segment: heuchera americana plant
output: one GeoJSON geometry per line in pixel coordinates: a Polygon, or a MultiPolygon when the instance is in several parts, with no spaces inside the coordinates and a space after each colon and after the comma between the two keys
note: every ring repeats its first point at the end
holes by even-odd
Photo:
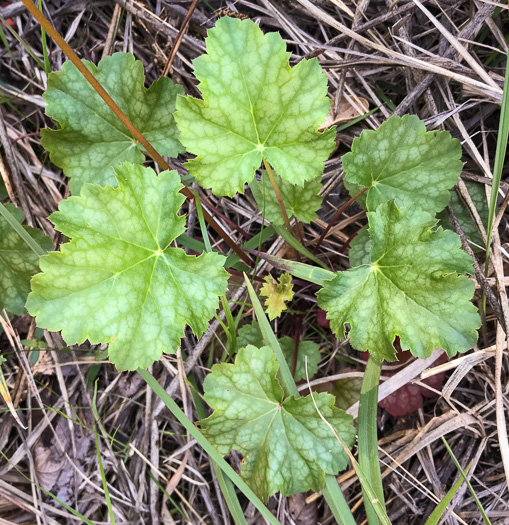
{"type": "MultiPolygon", "coordinates": [[[[158,173],[141,165],[145,157],[137,143],[70,62],[59,73],[51,73],[46,94],[47,114],[59,122],[59,130],[44,130],[42,140],[52,159],[69,176],[72,194],[50,218],[57,229],[71,240],[39,260],[42,272],[33,277],[27,308],[40,327],[60,331],[68,344],[109,343],[109,359],[120,371],[148,367],[164,353],[176,353],[187,324],[198,338],[206,329],[228,284],[224,256],[214,252],[189,257],[182,249],[169,245],[185,230],[185,217],[178,214],[183,201],[179,174],[169,171],[158,173]]],[[[311,222],[320,206],[320,176],[334,147],[335,129],[318,132],[328,114],[327,79],[316,59],[302,60],[291,68],[284,40],[276,33],[263,34],[255,22],[224,17],[206,37],[207,53],[193,61],[201,99],[184,96],[182,88],[163,77],[146,90],[142,65],[129,54],[117,53],[97,65],[85,64],[130,119],[161,154],[175,157],[185,149],[196,156],[185,165],[197,182],[217,195],[233,196],[249,183],[260,207],[274,224],[283,224],[280,203],[269,191],[278,185],[289,217],[311,222]],[[265,169],[259,182],[254,174],[263,165],[265,169]]],[[[343,159],[345,185],[353,195],[365,189],[359,201],[368,213],[368,225],[351,244],[351,270],[327,274],[317,295],[336,335],[343,340],[348,326],[351,346],[380,360],[395,360],[394,339],[399,336],[402,348],[419,357],[427,357],[438,346],[452,356],[474,346],[480,321],[473,305],[472,263],[462,250],[458,236],[438,225],[435,215],[445,207],[462,168],[460,144],[446,132],[428,132],[417,116],[391,117],[376,131],[364,131],[343,159]]],[[[347,455],[331,429],[351,448],[356,438],[351,416],[334,406],[334,397],[325,393],[300,398],[283,391],[275,351],[258,337],[239,348],[234,364],[215,364],[203,384],[204,396],[215,412],[198,423],[204,434],[223,455],[235,449],[245,456],[241,474],[262,500],[279,491],[286,495],[323,488],[327,475],[334,475],[347,466],[347,455]]],[[[26,285],[19,285],[0,300],[10,311],[20,314],[26,285]]],[[[12,269],[13,255],[0,256],[0,281],[12,269]]],[[[316,348],[307,347],[308,372],[315,370],[320,356],[316,348]]],[[[20,272],[20,284],[36,271],[37,261],[20,272]]],[[[306,375],[302,362],[296,362],[300,378],[306,375]]],[[[9,227],[0,221],[1,239],[9,227]]]]}

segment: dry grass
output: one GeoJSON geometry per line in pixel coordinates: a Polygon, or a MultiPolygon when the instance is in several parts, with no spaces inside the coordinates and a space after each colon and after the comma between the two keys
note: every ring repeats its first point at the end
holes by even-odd
{"type": "MultiPolygon", "coordinates": [[[[44,334],[48,349],[37,354],[24,352],[21,340],[36,339],[35,324],[28,316],[4,320],[0,348],[8,357],[2,369],[25,431],[5,409],[0,415],[0,523],[80,523],[72,515],[28,481],[35,481],[97,524],[107,523],[107,511],[97,461],[92,408],[93,382],[97,378],[98,435],[117,524],[227,523],[231,522],[208,457],[197,447],[137,374],[120,374],[103,360],[103,348],[68,349],[57,333],[44,334]]],[[[312,247],[338,207],[349,198],[342,182],[341,157],[363,129],[375,129],[391,114],[417,113],[431,129],[447,129],[463,143],[464,181],[475,179],[490,187],[504,74],[508,12],[505,7],[495,16],[496,4],[485,0],[408,1],[348,0],[225,1],[198,2],[173,60],[170,76],[191,94],[198,95],[192,72],[192,60],[204,51],[203,37],[216,20],[215,9],[230,8],[260,23],[264,31],[279,31],[289,44],[293,62],[316,55],[329,77],[329,93],[336,109],[345,96],[361,108],[365,99],[379,110],[363,121],[338,133],[339,147],[327,164],[323,178],[325,201],[319,219],[302,230],[303,240],[312,247]]],[[[490,276],[477,287],[491,288],[494,302],[489,308],[477,348],[468,355],[436,367],[437,352],[425,361],[413,361],[381,385],[381,398],[403,386],[446,370],[447,378],[438,398],[428,400],[417,413],[396,419],[379,410],[379,433],[388,515],[395,524],[421,524],[459,475],[439,438],[446,436],[463,468],[471,461],[470,480],[493,523],[509,523],[509,494],[500,451],[509,447],[497,433],[496,395],[507,410],[508,370],[506,336],[502,329],[506,316],[507,217],[500,215],[490,276]]],[[[9,50],[0,46],[0,171],[13,201],[24,209],[29,224],[41,227],[58,244],[62,241],[47,218],[68,194],[65,178],[40,146],[39,129],[55,124],[44,115],[45,75],[16,40],[8,34],[9,50]]],[[[108,1],[46,1],[46,15],[81,57],[96,62],[114,51],[131,51],[144,62],[149,82],[161,75],[191,2],[186,0],[108,1]]],[[[190,418],[197,418],[182,376],[192,370],[200,383],[209,365],[220,356],[226,338],[216,320],[199,343],[188,333],[182,345],[189,358],[183,363],[177,356],[166,356],[151,370],[172,396],[182,401],[190,418]]],[[[323,357],[317,378],[340,374],[345,366],[363,371],[356,352],[317,325],[314,288],[300,283],[296,297],[302,316],[302,332],[320,343],[323,357]]],[[[262,219],[249,192],[231,200],[208,195],[223,217],[215,217],[238,243],[243,241],[234,224],[250,234],[258,233],[262,219]]],[[[291,498],[272,497],[268,505],[283,523],[309,524],[334,522],[320,495],[310,494],[291,498]]],[[[345,243],[365,222],[365,215],[354,205],[347,210],[321,246],[321,257],[337,270],[349,268],[345,243]]],[[[25,42],[42,61],[40,28],[18,1],[0,9],[1,16],[10,17],[25,42]]],[[[444,523],[480,523],[479,511],[465,485],[456,495],[444,523]]],[[[358,523],[364,521],[359,484],[350,469],[339,478],[358,523]]],[[[278,336],[293,335],[294,314],[288,314],[277,324],[278,336]]],[[[52,41],[48,42],[52,70],[59,70],[65,57],[52,41]]],[[[281,241],[273,239],[265,245],[269,254],[290,255],[281,241]]],[[[263,522],[250,503],[241,498],[249,524],[263,522]]],[[[188,233],[199,235],[195,213],[189,208],[188,233]]],[[[232,285],[231,302],[245,298],[244,288],[232,285]]],[[[463,184],[458,186],[474,216],[476,211],[463,184]]],[[[502,178],[501,201],[508,188],[505,171],[502,178]]],[[[183,157],[171,163],[183,175],[183,157]]],[[[240,458],[233,454],[232,463],[238,468],[240,458]]]]}

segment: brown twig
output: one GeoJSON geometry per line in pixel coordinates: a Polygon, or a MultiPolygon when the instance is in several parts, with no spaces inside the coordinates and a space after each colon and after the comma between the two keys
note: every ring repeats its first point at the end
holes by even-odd
{"type": "Polygon", "coordinates": [[[173,62],[175,58],[185,33],[189,25],[191,18],[199,0],[193,0],[191,5],[182,23],[181,27],[177,36],[170,51],[161,76],[167,76],[171,70],[173,62]]]}
{"type": "Polygon", "coordinates": [[[369,189],[365,187],[352,197],[338,210],[320,236],[315,246],[314,253],[318,253],[317,252],[322,242],[329,232],[331,228],[335,222],[348,207],[362,194],[369,189]]]}

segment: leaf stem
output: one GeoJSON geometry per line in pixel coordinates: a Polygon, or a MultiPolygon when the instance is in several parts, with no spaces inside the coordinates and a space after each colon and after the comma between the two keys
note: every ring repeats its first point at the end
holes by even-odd
{"type": "Polygon", "coordinates": [[[369,189],[365,187],[352,197],[340,208],[329,222],[327,226],[322,233],[319,238],[316,244],[314,251],[316,254],[324,239],[327,235],[335,222],[348,207],[362,194],[369,189]]]}
{"type": "MultiPolygon", "coordinates": [[[[377,415],[378,391],[381,368],[381,362],[370,355],[366,368],[361,390],[361,395],[359,405],[359,419],[358,440],[359,462],[361,468],[365,474],[375,493],[377,500],[384,505],[383,490],[378,451],[377,428],[377,415]]],[[[364,502],[369,525],[375,525],[379,523],[376,513],[371,503],[368,495],[363,486],[364,502]]]]}
{"type": "Polygon", "coordinates": [[[288,216],[281,194],[276,182],[272,169],[270,165],[262,155],[262,160],[270,181],[274,190],[277,199],[282,213],[285,225],[288,231],[292,234],[292,230],[288,216]]]}

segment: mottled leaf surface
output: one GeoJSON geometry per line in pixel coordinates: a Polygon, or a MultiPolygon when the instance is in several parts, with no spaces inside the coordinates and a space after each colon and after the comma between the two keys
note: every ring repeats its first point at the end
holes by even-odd
{"type": "MultiPolygon", "coordinates": [[[[78,194],[81,186],[85,182],[103,185],[116,185],[113,167],[125,161],[142,164],[145,157],[135,139],[73,64],[69,61],[63,64],[62,71],[51,73],[48,78],[48,86],[43,98],[47,101],[46,114],[59,122],[59,130],[42,129],[41,133],[42,146],[49,151],[52,162],[63,169],[66,176],[71,177],[70,186],[72,194],[78,194]]],[[[161,155],[175,157],[184,150],[178,139],[179,133],[173,117],[177,95],[183,93],[183,88],[165,77],[158,78],[148,89],[144,87],[145,76],[142,62],[137,60],[129,53],[116,53],[101,60],[97,66],[85,60],[84,64],[136,127],[161,155]]]]}
{"type": "Polygon", "coordinates": [[[185,230],[185,217],[176,215],[185,197],[179,192],[182,187],[177,172],[163,172],[158,177],[152,169],[124,162],[115,171],[119,188],[84,185],[80,197],[72,197],[60,204],[60,210],[50,217],[57,229],[73,240],[63,245],[60,252],[53,252],[41,258],[42,273],[34,276],[27,306],[30,313],[36,317],[38,325],[53,331],[60,330],[67,344],[81,343],[87,339],[94,344],[109,342],[109,357],[119,370],[132,370],[150,365],[161,356],[162,352],[175,353],[187,323],[198,337],[204,332],[218,305],[218,296],[227,290],[227,272],[223,269],[224,257],[214,253],[207,253],[199,257],[187,256],[183,250],[168,245],[185,230]]]}
{"type": "MultiPolygon", "coordinates": [[[[348,458],[331,430],[321,419],[310,396],[283,399],[283,391],[276,378],[278,365],[274,352],[268,347],[257,348],[249,346],[239,351],[234,364],[216,364],[206,378],[204,384],[205,399],[215,411],[210,417],[200,422],[204,434],[221,454],[227,455],[233,449],[244,455],[241,475],[260,498],[266,501],[269,496],[280,490],[285,497],[309,490],[319,491],[324,486],[326,474],[336,474],[347,466],[348,458]]],[[[313,394],[317,405],[322,414],[350,448],[354,444],[355,434],[351,416],[334,407],[334,397],[327,394],[313,394]]]]}
{"type": "Polygon", "coordinates": [[[407,115],[403,117],[393,116],[383,123],[377,131],[364,130],[358,138],[354,139],[351,152],[343,156],[344,183],[353,196],[365,187],[369,190],[358,200],[369,211],[374,211],[382,203],[394,199],[399,206],[415,205],[432,214],[439,212],[449,203],[449,190],[455,185],[462,170],[461,155],[461,146],[458,140],[452,138],[448,131],[433,131],[427,132],[424,123],[415,115],[407,115]]]}
{"type": "Polygon", "coordinates": [[[394,338],[399,335],[403,351],[410,349],[416,357],[428,357],[435,347],[443,348],[451,356],[469,349],[476,343],[480,319],[471,300],[475,285],[467,276],[457,274],[472,273],[472,260],[461,248],[459,237],[451,231],[441,229],[431,230],[437,223],[432,216],[414,206],[399,209],[392,200],[379,206],[376,212],[368,213],[370,242],[370,263],[356,267],[346,272],[340,272],[331,280],[326,282],[318,294],[318,305],[324,309],[338,338],[345,338],[345,324],[350,326],[350,342],[357,350],[368,350],[378,359],[395,360],[394,338]]]}
{"type": "MultiPolygon", "coordinates": [[[[294,378],[297,381],[306,379],[306,357],[307,359],[307,367],[309,378],[313,377],[317,370],[321,358],[318,345],[311,341],[304,340],[299,342],[296,368],[294,378]]],[[[264,344],[263,337],[259,325],[257,321],[253,321],[252,323],[245,325],[239,329],[237,339],[237,349],[243,348],[249,345],[261,348],[264,344]]],[[[288,336],[277,339],[290,370],[292,368],[295,343],[294,339],[288,336]]]]}
{"type": "MultiPolygon", "coordinates": [[[[295,185],[283,179],[275,172],[274,177],[279,188],[289,220],[294,216],[302,222],[309,223],[317,218],[316,212],[320,209],[322,202],[322,198],[319,194],[321,187],[321,176],[315,179],[306,183],[302,186],[295,185]]],[[[284,219],[276,196],[270,180],[264,170],[260,181],[254,180],[250,183],[250,187],[257,203],[259,209],[263,214],[265,219],[277,225],[284,225],[284,219]]]]}
{"type": "Polygon", "coordinates": [[[302,60],[292,69],[289,64],[290,53],[286,52],[286,44],[278,33],[264,34],[253,21],[222,17],[208,33],[206,40],[207,53],[194,60],[194,67],[203,99],[178,97],[175,117],[181,133],[180,139],[189,151],[198,156],[185,165],[198,182],[218,195],[233,195],[244,190],[244,184],[251,181],[264,156],[284,180],[300,185],[316,178],[323,172],[324,164],[334,147],[335,128],[319,134],[318,128],[326,119],[331,102],[327,97],[327,78],[316,59],[302,60]]]}
{"type": "MultiPolygon", "coordinates": [[[[0,214],[0,310],[5,308],[8,312],[22,316],[26,311],[24,306],[30,290],[30,278],[39,271],[39,258],[25,242],[12,228],[6,220],[0,214]]],[[[39,229],[27,226],[23,226],[27,233],[45,250],[53,250],[53,245],[50,239],[43,234],[39,229]]],[[[11,204],[5,204],[8,210],[21,224],[24,219],[23,211],[11,204]]]]}

